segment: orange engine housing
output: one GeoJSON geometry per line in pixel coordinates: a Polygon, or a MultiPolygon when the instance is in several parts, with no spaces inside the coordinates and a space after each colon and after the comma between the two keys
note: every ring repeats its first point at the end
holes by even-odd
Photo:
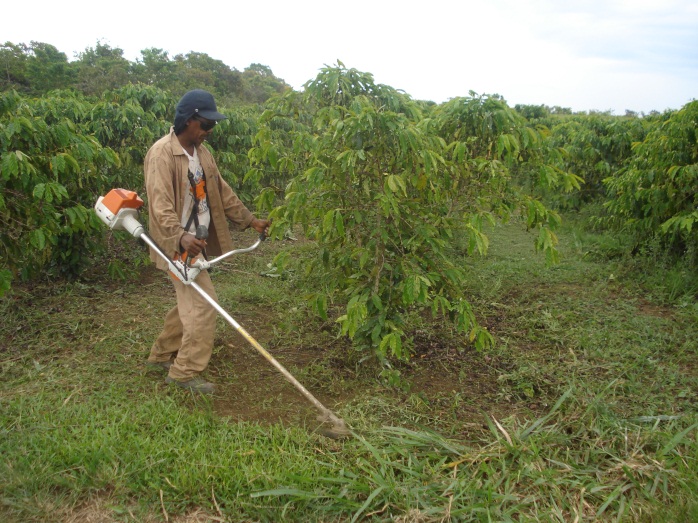
{"type": "Polygon", "coordinates": [[[117,215],[121,209],[138,209],[143,206],[144,202],[134,191],[118,188],[120,189],[113,189],[103,198],[102,203],[112,214],[117,215]]]}

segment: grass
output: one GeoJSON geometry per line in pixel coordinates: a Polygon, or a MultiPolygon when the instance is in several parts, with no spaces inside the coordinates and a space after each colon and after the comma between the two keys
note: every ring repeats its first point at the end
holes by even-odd
{"type": "MultiPolygon", "coordinates": [[[[315,434],[314,413],[274,371],[221,323],[210,373],[225,388],[222,395],[205,399],[165,385],[161,376],[142,365],[163,316],[173,302],[168,281],[150,268],[141,269],[138,281],[115,283],[96,275],[81,282],[23,285],[2,301],[0,359],[0,520],[11,522],[54,521],[405,521],[697,521],[698,513],[698,372],[696,361],[698,333],[695,294],[676,291],[676,273],[638,273],[637,260],[602,256],[614,242],[606,236],[573,228],[560,232],[563,263],[549,268],[533,251],[533,237],[512,224],[492,230],[489,257],[461,259],[472,270],[467,290],[480,317],[498,343],[487,353],[477,353],[440,323],[420,320],[412,362],[398,367],[405,387],[391,388],[337,336],[334,326],[311,317],[302,299],[308,282],[290,272],[290,278],[261,277],[279,244],[266,244],[260,252],[241,257],[213,276],[222,305],[309,388],[353,426],[355,437],[338,443],[315,434]]],[[[290,244],[301,257],[312,247],[290,244]]]]}

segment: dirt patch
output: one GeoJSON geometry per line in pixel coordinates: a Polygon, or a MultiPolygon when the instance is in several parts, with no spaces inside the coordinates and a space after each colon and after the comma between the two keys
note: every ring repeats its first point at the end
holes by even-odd
{"type": "MultiPolygon", "coordinates": [[[[544,408],[534,402],[517,403],[503,395],[499,377],[510,369],[510,364],[499,356],[478,352],[473,347],[457,348],[448,340],[430,333],[416,333],[414,340],[414,354],[410,362],[393,365],[400,373],[403,387],[390,387],[369,372],[363,374],[353,366],[349,352],[348,345],[332,351],[320,346],[276,347],[267,350],[287,369],[326,407],[335,411],[344,405],[370,397],[383,398],[392,405],[414,406],[415,398],[422,398],[428,417],[462,425],[460,431],[464,435],[474,429],[479,431],[486,426],[484,416],[488,413],[500,418],[516,415],[529,415],[544,408]]],[[[214,410],[220,415],[240,422],[282,423],[315,431],[321,426],[316,417],[319,411],[240,335],[227,327],[217,338],[215,353],[206,375],[217,384],[218,390],[213,400],[214,410]]],[[[254,311],[247,311],[247,317],[236,318],[264,347],[269,332],[264,325],[256,325],[254,311]]]]}
{"type": "MultiPolygon", "coordinates": [[[[312,406],[291,383],[286,380],[283,375],[252,347],[244,345],[245,340],[236,334],[229,337],[234,340],[218,350],[216,357],[219,361],[213,361],[209,367],[208,374],[218,387],[214,400],[214,409],[220,415],[239,421],[249,421],[269,423],[283,422],[281,423],[305,425],[313,422],[313,417],[316,412],[312,406]]],[[[293,370],[320,360],[320,355],[310,353],[306,350],[281,352],[275,351],[274,356],[278,362],[293,374],[293,370]]],[[[322,390],[315,389],[310,392],[328,408],[332,409],[342,398],[332,397],[322,390]]]]}
{"type": "Polygon", "coordinates": [[[640,300],[637,304],[638,311],[641,315],[659,318],[671,318],[674,316],[674,312],[668,307],[661,306],[650,303],[644,300],[640,300]]]}

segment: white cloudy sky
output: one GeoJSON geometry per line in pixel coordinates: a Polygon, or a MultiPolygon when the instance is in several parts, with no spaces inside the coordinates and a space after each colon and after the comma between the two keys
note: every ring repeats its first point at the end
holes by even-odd
{"type": "Polygon", "coordinates": [[[125,58],[136,61],[143,49],[154,47],[168,51],[170,56],[191,51],[203,52],[241,71],[253,62],[266,65],[297,90],[321,68],[341,60],[346,66],[372,73],[376,81],[403,90],[415,98],[440,102],[475,91],[480,94],[501,94],[513,107],[516,103],[569,107],[576,111],[598,110],[624,114],[626,109],[643,112],[677,109],[698,96],[698,0],[442,0],[416,1],[357,0],[338,2],[331,0],[248,0],[244,2],[213,0],[198,2],[131,0],[98,3],[92,0],[13,2],[3,8],[0,42],[28,43],[33,40],[52,44],[70,58],[99,42],[123,49],[125,58]]]}

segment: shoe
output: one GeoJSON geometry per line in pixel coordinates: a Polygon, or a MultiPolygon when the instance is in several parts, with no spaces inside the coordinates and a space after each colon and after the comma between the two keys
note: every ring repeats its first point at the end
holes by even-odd
{"type": "Polygon", "coordinates": [[[164,369],[168,371],[172,365],[173,361],[171,360],[166,360],[168,361],[163,361],[157,362],[147,361],[146,364],[151,367],[158,367],[164,369]]]}
{"type": "Polygon", "coordinates": [[[197,392],[204,394],[212,394],[215,390],[215,384],[204,381],[201,377],[196,377],[186,381],[179,381],[172,378],[168,376],[165,381],[168,383],[174,383],[178,386],[182,388],[188,389],[192,391],[197,392]]]}

